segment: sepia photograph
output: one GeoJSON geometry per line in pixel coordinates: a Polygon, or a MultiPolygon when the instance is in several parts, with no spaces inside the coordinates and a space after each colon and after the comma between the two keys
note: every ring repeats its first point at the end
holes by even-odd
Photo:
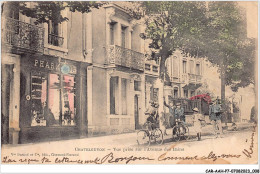
{"type": "MultiPolygon", "coordinates": [[[[216,164],[258,164],[258,1],[2,1],[1,6],[1,165],[20,164],[28,165],[35,164],[39,165],[54,164],[58,165],[71,164],[91,165],[100,164],[146,165],[157,164],[186,164],[191,167],[195,164],[211,164],[201,172],[212,173],[217,172],[211,167],[216,164]]],[[[231,169],[226,165],[219,173],[259,173],[259,167],[252,168],[244,167],[231,169]]]]}

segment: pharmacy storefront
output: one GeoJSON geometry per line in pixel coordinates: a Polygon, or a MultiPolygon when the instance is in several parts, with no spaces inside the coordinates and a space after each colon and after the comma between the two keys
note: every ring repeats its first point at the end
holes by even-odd
{"type": "Polygon", "coordinates": [[[87,134],[87,106],[86,101],[87,97],[86,88],[86,69],[88,65],[82,62],[78,62],[50,56],[33,56],[35,57],[28,56],[21,59],[21,87],[20,92],[21,98],[20,127],[20,143],[51,140],[56,140],[72,138],[78,138],[87,134]]]}

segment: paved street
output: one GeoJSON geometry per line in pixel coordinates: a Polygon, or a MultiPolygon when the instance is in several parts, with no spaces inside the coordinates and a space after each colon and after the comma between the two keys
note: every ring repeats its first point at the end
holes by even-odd
{"type": "MultiPolygon", "coordinates": [[[[59,144],[66,144],[68,145],[72,143],[79,144],[83,143],[85,144],[98,145],[105,145],[103,144],[110,145],[116,145],[120,144],[124,146],[135,146],[137,145],[136,138],[136,132],[132,132],[134,133],[129,133],[103,136],[77,139],[66,140],[60,141],[42,142],[33,144],[33,143],[17,145],[3,145],[4,148],[21,147],[30,147],[48,144],[50,144],[54,145],[58,143],[59,144]]],[[[250,129],[253,125],[248,123],[242,123],[238,124],[238,130],[236,131],[229,131],[225,129],[224,130],[224,136],[227,137],[237,134],[239,134],[244,131],[249,131],[250,129]]],[[[202,139],[210,137],[214,137],[212,129],[212,125],[208,125],[202,128],[202,139]]],[[[168,143],[172,143],[171,136],[172,138],[172,129],[167,129],[167,136],[164,136],[164,144],[167,145],[168,143]]],[[[196,137],[193,127],[189,127],[190,140],[188,141],[195,141],[196,137]]]]}
{"type": "MultiPolygon", "coordinates": [[[[171,138],[170,129],[168,129],[169,135],[165,137],[165,143],[162,145],[157,145],[151,144],[150,148],[138,146],[136,140],[136,132],[131,133],[98,137],[58,141],[46,142],[31,144],[9,145],[2,145],[2,158],[11,159],[15,157],[22,158],[25,162],[28,157],[37,159],[40,163],[43,157],[47,157],[51,160],[59,159],[63,164],[64,162],[63,157],[76,160],[80,159],[83,160],[93,160],[96,158],[101,158],[109,154],[115,158],[118,157],[142,156],[144,157],[148,156],[154,160],[150,161],[146,161],[143,163],[152,163],[156,164],[161,162],[158,158],[163,157],[168,160],[163,160],[163,163],[167,164],[184,163],[256,163],[258,141],[257,129],[253,130],[253,124],[238,124],[238,131],[224,131],[224,137],[215,139],[211,132],[212,128],[210,124],[203,128],[202,141],[197,141],[192,126],[190,129],[191,138],[188,140],[176,142],[172,142],[171,138]],[[169,160],[173,156],[180,158],[191,156],[206,157],[211,159],[205,161],[197,160],[169,160]],[[238,155],[238,158],[230,157],[230,155],[238,155]],[[223,153],[225,157],[222,159],[220,158],[223,153]],[[245,148],[249,153],[243,152],[245,148]],[[233,158],[231,159],[225,159],[227,158],[233,158]]],[[[125,160],[119,163],[125,163],[125,160]]],[[[92,161],[91,163],[96,163],[92,161]]]]}

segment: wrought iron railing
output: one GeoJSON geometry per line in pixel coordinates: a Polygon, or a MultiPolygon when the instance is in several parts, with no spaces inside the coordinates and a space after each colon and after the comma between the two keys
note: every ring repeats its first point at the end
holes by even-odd
{"type": "Polygon", "coordinates": [[[106,48],[107,62],[109,64],[113,64],[122,66],[134,69],[136,69],[144,71],[144,62],[145,58],[144,54],[138,52],[125,48],[115,45],[111,45],[106,48]]]}
{"type": "Polygon", "coordinates": [[[197,83],[201,83],[202,81],[202,76],[200,75],[196,75],[196,81],[197,83]]]}
{"type": "Polygon", "coordinates": [[[191,74],[187,75],[189,76],[189,83],[201,83],[202,77],[201,75],[191,74]]]}
{"type": "Polygon", "coordinates": [[[178,77],[170,77],[170,81],[172,82],[179,83],[180,82],[180,78],[178,77]]]}
{"type": "Polygon", "coordinates": [[[59,46],[57,47],[62,47],[64,40],[64,38],[55,34],[48,34],[48,42],[50,45],[59,46]]]}
{"type": "Polygon", "coordinates": [[[148,60],[150,59],[146,60],[145,61],[145,72],[146,74],[150,74],[156,76],[160,75],[159,74],[159,65],[153,60],[148,60]]]}
{"type": "Polygon", "coordinates": [[[196,81],[196,75],[194,74],[190,74],[188,75],[189,77],[189,82],[191,83],[195,83],[196,81]]]}
{"type": "Polygon", "coordinates": [[[15,47],[24,49],[35,52],[43,52],[44,46],[44,28],[34,25],[28,23],[22,22],[18,20],[10,18],[4,18],[3,16],[2,21],[2,42],[4,42],[4,43],[15,47]]]}

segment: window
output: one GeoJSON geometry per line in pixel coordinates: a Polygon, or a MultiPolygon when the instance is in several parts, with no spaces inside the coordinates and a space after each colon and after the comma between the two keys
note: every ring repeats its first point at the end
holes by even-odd
{"type": "Polygon", "coordinates": [[[124,49],[126,46],[126,42],[125,44],[126,40],[126,28],[128,27],[121,26],[121,45],[124,49]]]}
{"type": "Polygon", "coordinates": [[[196,75],[200,75],[200,64],[196,64],[196,75]]]}
{"type": "Polygon", "coordinates": [[[195,91],[191,91],[191,97],[195,96],[195,91]]]}
{"type": "Polygon", "coordinates": [[[174,98],[178,98],[178,88],[176,87],[174,87],[174,98]]]}
{"type": "Polygon", "coordinates": [[[188,98],[188,90],[184,90],[184,97],[187,98],[188,98]]]}
{"type": "Polygon", "coordinates": [[[190,73],[193,74],[194,74],[194,61],[192,60],[190,60],[190,73]]]}
{"type": "Polygon", "coordinates": [[[183,61],[183,73],[187,73],[187,68],[186,70],[187,66],[187,61],[183,61]]]}
{"type": "Polygon", "coordinates": [[[52,21],[50,20],[48,24],[48,43],[52,45],[61,47],[63,44],[64,39],[65,38],[61,37],[61,34],[60,29],[61,31],[60,24],[58,22],[52,21]]]}
{"type": "Polygon", "coordinates": [[[8,14],[7,16],[14,19],[19,20],[19,3],[21,2],[7,2],[6,4],[8,7],[7,6],[8,10],[6,10],[8,14]]]}
{"type": "Polygon", "coordinates": [[[122,115],[127,115],[127,79],[122,78],[121,81],[121,89],[122,87],[121,92],[122,106],[122,115]]]}
{"type": "Polygon", "coordinates": [[[114,77],[111,77],[110,80],[110,114],[113,115],[127,115],[128,111],[127,109],[128,105],[127,100],[128,102],[128,83],[129,85],[128,79],[118,77],[118,76],[114,77]],[[119,82],[121,82],[121,84],[119,87],[119,82]],[[120,113],[119,111],[120,109],[120,113]]]}
{"type": "Polygon", "coordinates": [[[114,33],[115,23],[113,22],[111,23],[110,24],[110,45],[114,45],[114,33]]]}
{"type": "Polygon", "coordinates": [[[119,99],[118,94],[118,77],[111,77],[110,80],[110,114],[118,114],[118,97],[119,99]]]}
{"type": "Polygon", "coordinates": [[[140,81],[136,81],[135,79],[134,84],[134,90],[137,91],[141,91],[141,82],[140,81]]]}
{"type": "Polygon", "coordinates": [[[32,101],[31,110],[31,126],[71,126],[75,125],[75,116],[76,112],[75,103],[75,77],[72,75],[65,75],[50,73],[51,74],[45,73],[32,72],[31,79],[31,103],[32,101]]]}

